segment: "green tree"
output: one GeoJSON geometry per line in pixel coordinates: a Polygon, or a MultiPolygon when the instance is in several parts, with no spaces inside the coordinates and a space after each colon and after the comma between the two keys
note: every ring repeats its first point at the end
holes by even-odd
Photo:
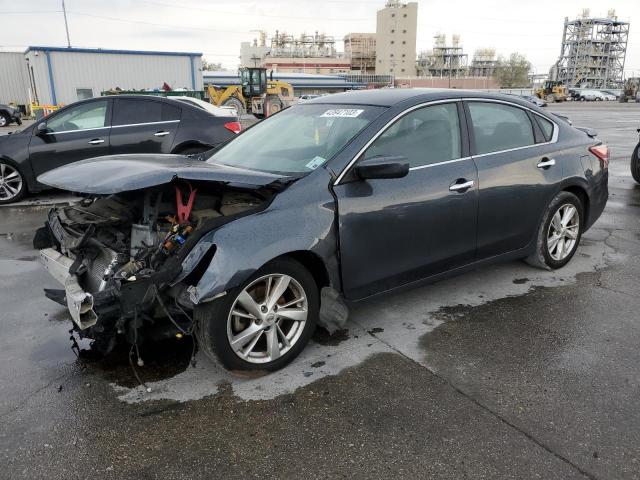
{"type": "Polygon", "coordinates": [[[512,53],[507,60],[501,55],[497,61],[494,75],[498,82],[501,88],[510,88],[527,87],[529,84],[529,73],[531,65],[524,55],[517,53],[512,53]]]}
{"type": "Polygon", "coordinates": [[[217,63],[209,62],[203,58],[202,63],[202,70],[205,71],[224,71],[225,69],[223,68],[221,63],[217,63]]]}

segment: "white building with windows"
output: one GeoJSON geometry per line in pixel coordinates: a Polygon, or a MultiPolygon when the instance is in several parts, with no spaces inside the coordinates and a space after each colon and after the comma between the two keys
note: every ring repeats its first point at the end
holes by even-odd
{"type": "Polygon", "coordinates": [[[9,53],[0,53],[0,66],[8,65],[10,69],[2,69],[2,78],[0,86],[11,85],[11,90],[0,87],[0,101],[5,103],[12,102],[27,104],[30,97],[42,105],[65,105],[79,100],[100,96],[101,92],[118,87],[124,90],[138,90],[159,88],[165,83],[174,88],[185,88],[191,90],[202,90],[202,54],[189,52],[171,52],[95,49],[31,46],[23,54],[9,53]]]}

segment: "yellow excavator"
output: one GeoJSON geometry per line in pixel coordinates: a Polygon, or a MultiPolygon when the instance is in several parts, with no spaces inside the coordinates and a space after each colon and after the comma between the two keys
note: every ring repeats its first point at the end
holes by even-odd
{"type": "Polygon", "coordinates": [[[210,102],[214,105],[232,107],[240,115],[246,112],[251,113],[258,118],[265,118],[289,106],[294,99],[294,91],[292,85],[286,82],[278,80],[273,80],[273,71],[268,80],[266,68],[253,68],[241,68],[239,72],[241,85],[222,87],[211,85],[207,87],[210,102]]]}
{"type": "Polygon", "coordinates": [[[543,87],[538,89],[534,91],[534,94],[541,99],[545,100],[549,103],[566,101],[568,96],[568,89],[562,82],[558,81],[553,81],[549,80],[544,83],[543,87]]]}

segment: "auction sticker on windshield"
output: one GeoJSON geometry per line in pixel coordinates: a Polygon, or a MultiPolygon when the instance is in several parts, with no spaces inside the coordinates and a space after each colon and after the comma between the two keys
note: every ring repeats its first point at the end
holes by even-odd
{"type": "Polygon", "coordinates": [[[337,117],[350,118],[354,118],[359,116],[364,110],[362,109],[332,109],[328,110],[321,115],[321,117],[330,118],[337,117]]]}
{"type": "Polygon", "coordinates": [[[305,166],[311,170],[314,170],[325,162],[327,160],[324,158],[319,156],[315,156],[310,162],[308,162],[305,166]]]}

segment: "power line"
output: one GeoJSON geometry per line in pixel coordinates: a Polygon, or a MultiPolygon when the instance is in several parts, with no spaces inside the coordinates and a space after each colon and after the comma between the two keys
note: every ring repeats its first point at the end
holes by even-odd
{"type": "Polygon", "coordinates": [[[219,14],[222,15],[236,15],[244,17],[249,16],[282,19],[305,20],[310,20],[315,21],[319,20],[332,21],[344,21],[348,22],[357,21],[371,21],[373,18],[330,17],[324,17],[320,18],[316,17],[306,17],[268,14],[232,11],[222,11],[208,8],[187,6],[166,3],[147,0],[138,0],[138,3],[143,3],[182,10],[186,10],[199,11],[219,14]]]}
{"type": "Polygon", "coordinates": [[[186,27],[183,25],[170,24],[147,22],[145,21],[131,20],[114,17],[105,16],[72,11],[67,13],[74,15],[106,20],[127,23],[139,24],[153,26],[171,28],[186,30],[193,30],[217,33],[245,34],[252,33],[248,30],[225,30],[197,27],[186,27]]]}

